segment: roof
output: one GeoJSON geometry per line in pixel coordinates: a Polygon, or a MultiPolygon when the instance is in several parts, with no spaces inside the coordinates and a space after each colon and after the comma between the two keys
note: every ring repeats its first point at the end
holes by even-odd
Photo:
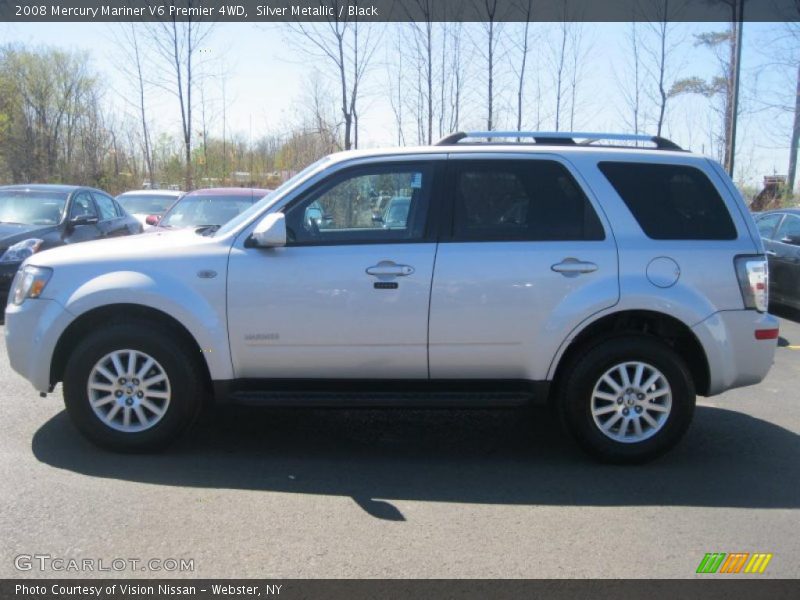
{"type": "Polygon", "coordinates": [[[124,196],[129,194],[133,195],[133,194],[145,196],[153,195],[154,196],[172,196],[177,197],[185,193],[183,191],[175,190],[163,190],[145,189],[143,190],[130,190],[118,195],[117,197],[124,196]]]}
{"type": "Polygon", "coordinates": [[[220,188],[206,188],[198,189],[188,193],[187,195],[196,196],[213,195],[217,196],[221,195],[232,196],[244,196],[249,197],[256,196],[256,197],[265,195],[273,191],[269,189],[253,188],[231,187],[222,187],[220,188]]]}
{"type": "Polygon", "coordinates": [[[56,192],[69,193],[84,186],[53,184],[13,184],[15,185],[0,186],[0,190],[19,191],[39,191],[56,192]]]}

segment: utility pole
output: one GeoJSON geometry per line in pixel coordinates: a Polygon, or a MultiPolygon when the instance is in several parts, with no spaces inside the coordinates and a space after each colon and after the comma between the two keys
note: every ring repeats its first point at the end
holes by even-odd
{"type": "Polygon", "coordinates": [[[734,169],[737,127],[741,64],[742,42],[744,15],[744,0],[734,0],[733,13],[735,31],[733,40],[732,59],[733,57],[730,106],[730,119],[727,125],[729,142],[725,159],[725,167],[730,177],[734,178],[734,169]]]}

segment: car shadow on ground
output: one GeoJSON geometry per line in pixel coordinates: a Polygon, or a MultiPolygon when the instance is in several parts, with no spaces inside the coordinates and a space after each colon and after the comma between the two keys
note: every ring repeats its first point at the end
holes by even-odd
{"type": "Polygon", "coordinates": [[[570,442],[551,415],[531,410],[285,410],[226,409],[214,411],[166,453],[155,455],[117,455],[93,447],[77,434],[63,411],[36,431],[31,445],[36,458],[46,464],[85,475],[163,485],[254,490],[348,496],[377,519],[404,520],[391,500],[410,500],[523,505],[638,506],[651,505],[776,508],[800,508],[800,436],[779,426],[738,412],[710,407],[698,407],[693,425],[683,442],[667,455],[646,465],[631,467],[598,464],[586,458],[570,442]]]}

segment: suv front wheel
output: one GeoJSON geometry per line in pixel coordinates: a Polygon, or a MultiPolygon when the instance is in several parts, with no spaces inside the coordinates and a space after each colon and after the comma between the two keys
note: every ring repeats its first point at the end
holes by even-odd
{"type": "Polygon", "coordinates": [[[567,428],[583,449],[596,458],[609,462],[626,463],[645,462],[662,454],[677,444],[686,431],[692,419],[695,403],[695,390],[691,375],[683,359],[670,347],[659,340],[643,336],[625,336],[608,340],[592,347],[572,364],[560,389],[559,406],[562,418],[567,428]]]}
{"type": "Polygon", "coordinates": [[[160,324],[144,322],[114,323],[90,334],[77,345],[65,368],[63,387],[67,412],[78,429],[93,442],[108,449],[125,452],[142,452],[160,449],[176,439],[195,419],[203,402],[205,380],[196,360],[176,338],[160,331],[160,324]]]}

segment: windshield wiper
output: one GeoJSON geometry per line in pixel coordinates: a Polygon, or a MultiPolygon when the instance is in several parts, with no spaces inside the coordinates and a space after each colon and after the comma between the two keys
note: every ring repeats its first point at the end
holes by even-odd
{"type": "Polygon", "coordinates": [[[217,224],[211,225],[202,225],[196,226],[195,231],[197,233],[200,235],[207,236],[212,234],[220,229],[221,225],[217,224]]]}

